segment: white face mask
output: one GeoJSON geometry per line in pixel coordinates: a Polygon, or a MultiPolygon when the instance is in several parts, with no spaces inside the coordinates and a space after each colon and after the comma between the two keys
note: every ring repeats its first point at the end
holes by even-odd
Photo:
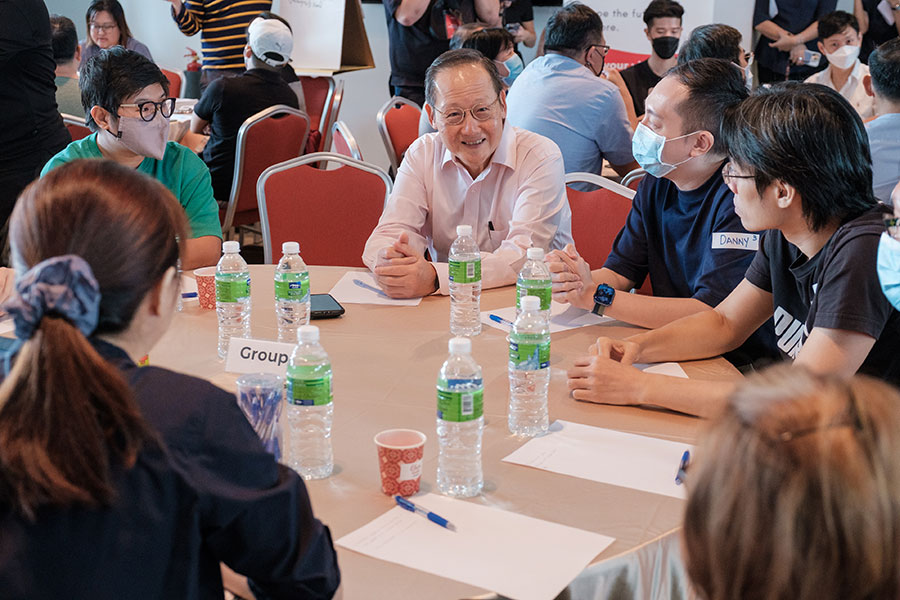
{"type": "Polygon", "coordinates": [[[843,46],[832,53],[826,53],[825,55],[830,64],[839,69],[848,69],[854,64],[858,57],[860,52],[860,46],[848,45],[843,46]]]}
{"type": "Polygon", "coordinates": [[[169,131],[169,119],[157,113],[155,117],[149,122],[136,117],[118,117],[118,134],[113,134],[119,143],[132,152],[139,155],[162,160],[164,156],[167,144],[169,131]]]}

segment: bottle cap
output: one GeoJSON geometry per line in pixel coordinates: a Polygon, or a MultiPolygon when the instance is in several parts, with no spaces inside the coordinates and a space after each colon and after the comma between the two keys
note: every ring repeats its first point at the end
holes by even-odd
{"type": "Polygon", "coordinates": [[[538,247],[532,247],[527,249],[526,255],[528,260],[537,260],[539,261],[544,259],[545,254],[543,249],[538,247]]]}
{"type": "Polygon", "coordinates": [[[222,249],[223,253],[236,253],[240,251],[240,245],[238,241],[225,241],[222,245],[222,249]]]}
{"type": "Polygon", "coordinates": [[[464,337],[455,337],[450,339],[448,345],[449,352],[452,354],[471,354],[471,340],[464,337]]]}
{"type": "Polygon", "coordinates": [[[290,241],[282,243],[282,254],[299,254],[299,246],[298,242],[290,241]]]}
{"type": "Polygon", "coordinates": [[[301,342],[317,342],[319,339],[319,329],[317,326],[309,325],[305,325],[298,328],[298,340],[301,342]]]}
{"type": "Polygon", "coordinates": [[[540,310],[540,306],[541,300],[536,296],[526,296],[521,298],[520,303],[520,307],[522,311],[536,311],[540,310]]]}
{"type": "Polygon", "coordinates": [[[456,232],[458,237],[465,236],[470,236],[472,232],[472,227],[469,225],[457,225],[456,232]]]}

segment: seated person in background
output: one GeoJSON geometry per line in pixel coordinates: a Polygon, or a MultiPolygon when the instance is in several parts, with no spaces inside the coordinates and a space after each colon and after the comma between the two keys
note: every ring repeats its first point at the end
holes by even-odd
{"type": "Polygon", "coordinates": [[[410,146],[398,171],[395,185],[379,222],[366,244],[363,259],[387,294],[393,297],[419,297],[438,291],[448,293],[448,254],[459,224],[472,225],[473,236],[482,253],[482,285],[486,288],[514,284],[528,247],[561,248],[571,241],[571,214],[566,197],[562,156],[554,143],[544,137],[504,124],[507,107],[495,63],[475,50],[462,49],[445,52],[429,67],[426,77],[426,111],[438,132],[421,136],[410,146]]]}
{"type": "Polygon", "coordinates": [[[873,98],[867,94],[862,81],[869,75],[869,68],[858,59],[862,38],[859,32],[859,24],[854,16],[844,11],[835,11],[821,17],[818,22],[819,39],[817,46],[829,63],[827,68],[807,78],[804,82],[821,84],[836,90],[851,103],[864,120],[874,116],[873,98]]]}
{"type": "Polygon", "coordinates": [[[314,517],[302,478],[267,453],[231,394],[203,380],[135,362],[151,350],[171,324],[179,291],[178,261],[185,230],[184,214],[164,185],[112,161],[80,160],[63,166],[29,186],[19,199],[10,226],[12,259],[20,275],[15,296],[7,303],[20,342],[0,390],[0,584],[5,599],[62,598],[101,600],[121,598],[222,598],[221,562],[250,578],[249,587],[270,598],[330,598],[341,580],[329,531],[314,517]]]}
{"type": "Polygon", "coordinates": [[[682,534],[686,571],[694,587],[706,600],[742,598],[840,600],[893,600],[900,597],[900,537],[900,462],[900,396],[894,388],[872,379],[856,376],[848,382],[832,377],[815,375],[803,369],[777,367],[749,378],[730,398],[721,417],[707,431],[681,475],[688,492],[682,534]]]}
{"type": "Polygon", "coordinates": [[[891,192],[900,180],[900,38],[895,38],[879,46],[869,57],[869,76],[863,78],[863,82],[866,92],[873,97],[874,112],[877,118],[866,123],[866,127],[872,158],[873,189],[875,197],[886,204],[891,204],[891,192]]]}
{"type": "Polygon", "coordinates": [[[248,42],[243,49],[247,70],[239,76],[220,78],[212,82],[206,89],[194,109],[191,121],[191,131],[202,134],[208,124],[210,138],[203,152],[203,159],[209,168],[214,196],[220,207],[225,208],[229,200],[233,181],[237,135],[242,124],[249,117],[271,106],[281,104],[299,108],[297,95],[281,76],[282,67],[289,62],[293,46],[292,33],[286,21],[272,13],[263,13],[248,26],[248,42]]]}
{"type": "MultiPolygon", "coordinates": [[[[457,29],[450,41],[450,49],[468,48],[476,50],[494,61],[504,85],[504,89],[508,88],[525,67],[522,60],[514,51],[514,44],[512,35],[505,29],[489,26],[483,23],[472,23],[462,25],[457,29]]],[[[419,126],[419,135],[436,131],[431,125],[427,112],[423,110],[420,115],[419,126]]]]}
{"type": "Polygon", "coordinates": [[[747,88],[752,89],[753,78],[751,68],[754,54],[746,52],[741,45],[742,35],[737,29],[725,24],[711,24],[697,27],[691,33],[688,39],[681,47],[677,59],[679,65],[689,61],[704,58],[718,58],[730,61],[740,67],[744,72],[747,88]]]}
{"type": "Polygon", "coordinates": [[[50,19],[53,51],[53,57],[56,64],[55,76],[57,106],[60,113],[71,115],[84,118],[84,114],[78,80],[78,68],[81,52],[74,23],[69,18],[57,15],[51,15],[50,19]]]}
{"type": "Polygon", "coordinates": [[[117,0],[93,0],[89,6],[86,15],[86,25],[88,32],[88,37],[80,42],[81,54],[79,68],[80,72],[89,60],[98,55],[101,51],[118,45],[141,54],[151,61],[153,60],[148,48],[132,36],[126,21],[123,8],[117,0]]]}
{"type": "MultiPolygon", "coordinates": [[[[508,120],[511,125],[542,135],[554,141],[562,152],[566,172],[601,173],[605,157],[618,174],[623,175],[638,167],[631,153],[632,130],[621,95],[614,84],[601,77],[606,51],[602,19],[593,9],[576,2],[561,9],[551,16],[546,29],[545,55],[532,61],[517,79],[508,92],[508,120]]],[[[591,189],[582,185],[578,189],[591,189]]]]}
{"type": "Polygon", "coordinates": [[[900,35],[900,18],[896,18],[900,10],[900,0],[854,0],[854,7],[853,12],[860,25],[860,31],[863,35],[860,57],[863,62],[868,64],[868,57],[876,47],[900,35]],[[885,7],[892,10],[885,12],[885,7]]]}
{"type": "MultiPolygon", "coordinates": [[[[602,269],[592,274],[589,266],[572,247],[549,255],[548,262],[553,275],[554,298],[587,310],[602,312],[616,319],[652,329],[693,313],[708,311],[727,297],[742,279],[757,249],[759,235],[748,233],[735,213],[734,196],[721,174],[727,151],[719,133],[724,113],[747,97],[743,76],[732,63],[719,59],[701,59],[677,66],[654,88],[647,100],[647,112],[634,137],[634,153],[647,173],[640,183],[630,213],[602,269]],[[648,275],[654,296],[624,293],[642,284],[648,275]]],[[[755,334],[738,354],[728,357],[738,365],[774,355],[771,335],[755,334]]]]}
{"type": "Polygon", "coordinates": [[[80,82],[87,125],[95,134],[71,143],[46,164],[41,175],[63,164],[79,158],[105,158],[136,169],[159,180],[170,189],[184,209],[188,219],[190,238],[186,240],[181,266],[186,270],[216,263],[221,254],[221,227],[210,181],[209,171],[201,159],[189,149],[174,142],[167,142],[170,117],[174,109],[174,98],[168,98],[168,80],[154,63],[138,53],[118,47],[103,52],[87,63],[81,73],[80,82]]]}
{"type": "Polygon", "coordinates": [[[861,119],[844,97],[827,87],[790,83],[762,89],[727,113],[721,130],[730,160],[723,175],[734,191],[735,209],[747,230],[764,232],[750,269],[735,290],[713,310],[702,311],[658,329],[623,340],[598,339],[594,356],[577,360],[568,377],[575,399],[607,403],[648,404],[708,417],[720,411],[734,387],[734,383],[687,380],[645,374],[630,366],[632,362],[680,361],[712,357],[735,348],[772,317],[781,357],[813,371],[849,378],[857,371],[900,383],[900,316],[881,291],[875,265],[885,210],[872,196],[869,148],[861,119]]]}
{"type": "Polygon", "coordinates": [[[676,63],[675,55],[677,51],[682,30],[682,18],[684,10],[681,4],[672,0],[652,0],[644,12],[642,18],[646,25],[644,32],[651,44],[651,53],[648,59],[621,71],[621,75],[631,95],[637,117],[644,115],[645,100],[650,91],[676,63]]]}

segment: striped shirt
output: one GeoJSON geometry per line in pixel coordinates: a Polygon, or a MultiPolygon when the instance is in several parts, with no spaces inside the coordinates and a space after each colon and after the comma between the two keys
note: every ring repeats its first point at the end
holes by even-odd
{"type": "Polygon", "coordinates": [[[201,31],[203,69],[244,69],[243,51],[247,42],[246,30],[250,22],[261,12],[272,10],[272,0],[185,0],[179,14],[175,15],[173,10],[173,17],[182,32],[189,36],[201,31]]]}

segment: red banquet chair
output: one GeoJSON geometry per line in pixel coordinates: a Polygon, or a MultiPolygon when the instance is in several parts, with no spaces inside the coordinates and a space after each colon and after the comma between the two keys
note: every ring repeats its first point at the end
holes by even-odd
{"type": "Polygon", "coordinates": [[[411,143],[417,139],[419,121],[422,109],[417,104],[399,96],[395,96],[390,99],[378,112],[376,117],[379,131],[385,146],[391,165],[392,174],[396,174],[403,156],[411,143]]]}
{"type": "Polygon", "coordinates": [[[299,241],[303,258],[308,264],[321,265],[363,267],[362,255],[366,241],[379,220],[392,187],[391,179],[380,167],[335,153],[314,153],[268,167],[258,180],[258,193],[265,262],[270,265],[274,260],[273,248],[280,249],[284,241],[299,241]],[[318,163],[336,163],[342,165],[335,169],[315,168],[318,163]]]}
{"type": "Polygon", "coordinates": [[[310,147],[306,151],[314,152],[327,150],[330,146],[330,138],[331,126],[337,119],[343,96],[343,81],[338,81],[329,76],[304,76],[299,77],[302,86],[307,113],[309,117],[312,129],[310,136],[310,147]]]}
{"type": "Polygon", "coordinates": [[[256,195],[256,183],[261,173],[270,166],[301,155],[305,147],[309,129],[309,118],[304,112],[285,105],[276,105],[263,110],[245,120],[238,132],[235,159],[235,167],[230,197],[226,208],[219,211],[224,234],[232,228],[253,224],[260,220],[256,195]]]}
{"type": "MultiPolygon", "coordinates": [[[[614,241],[624,225],[631,209],[635,191],[596,174],[582,172],[566,173],[567,195],[572,215],[572,235],[579,253],[593,269],[598,269],[603,265],[612,249],[614,241]],[[567,185],[578,182],[585,182],[599,187],[595,190],[587,192],[575,190],[567,185]]],[[[648,277],[638,291],[643,294],[652,295],[648,277]]]]}
{"type": "Polygon", "coordinates": [[[169,97],[181,97],[182,83],[182,76],[176,72],[165,69],[160,69],[169,82],[169,97]]]}
{"type": "Polygon", "coordinates": [[[61,113],[64,124],[68,130],[73,142],[86,137],[92,133],[90,129],[85,124],[85,120],[77,116],[61,113]]]}
{"type": "Polygon", "coordinates": [[[332,127],[332,144],[336,153],[362,161],[363,159],[358,143],[346,124],[342,121],[336,121],[332,127]]]}

